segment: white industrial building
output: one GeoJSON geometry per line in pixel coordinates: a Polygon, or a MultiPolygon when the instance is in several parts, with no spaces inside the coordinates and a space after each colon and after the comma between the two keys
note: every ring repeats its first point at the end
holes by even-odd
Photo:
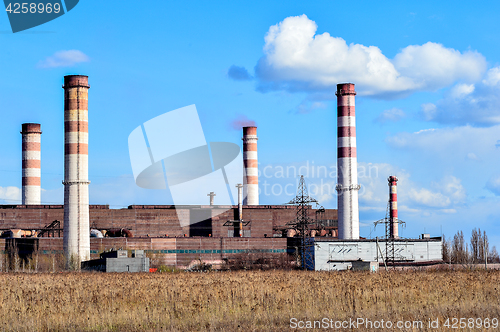
{"type": "MultiPolygon", "coordinates": [[[[386,244],[385,239],[379,239],[341,240],[322,238],[316,238],[314,245],[315,270],[342,270],[351,269],[354,262],[364,261],[365,262],[377,262],[383,264],[386,256],[386,244]]],[[[413,264],[417,265],[442,261],[442,239],[439,237],[435,238],[409,239],[400,239],[394,240],[394,255],[396,263],[413,264]]]]}

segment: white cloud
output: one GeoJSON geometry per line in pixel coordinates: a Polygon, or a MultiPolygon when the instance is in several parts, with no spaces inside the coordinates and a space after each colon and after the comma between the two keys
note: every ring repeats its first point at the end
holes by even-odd
{"type": "Polygon", "coordinates": [[[412,188],[408,194],[409,198],[414,202],[420,205],[431,207],[445,207],[449,206],[451,202],[449,198],[440,193],[431,191],[427,189],[423,188],[419,190],[412,188]]]}
{"type": "Polygon", "coordinates": [[[479,128],[466,125],[459,127],[422,130],[414,133],[402,132],[389,137],[385,141],[389,146],[405,152],[409,152],[413,155],[418,155],[419,163],[422,164],[424,158],[430,158],[427,160],[435,165],[438,161],[441,168],[446,164],[456,168],[465,160],[493,161],[499,159],[498,151],[496,144],[500,137],[500,125],[486,128],[479,128]]]}
{"type": "Polygon", "coordinates": [[[448,86],[459,80],[463,80],[473,82],[481,79],[486,69],[486,62],[484,57],[480,53],[469,51],[462,53],[456,50],[450,48],[446,48],[442,45],[436,43],[428,42],[423,45],[411,45],[405,48],[395,56],[393,63],[402,76],[410,78],[416,85],[416,89],[421,90],[434,90],[448,86]]]}
{"type": "Polygon", "coordinates": [[[78,63],[90,61],[89,57],[81,51],[77,50],[62,50],[64,51],[59,51],[50,56],[43,60],[38,63],[38,67],[41,68],[70,67],[78,63]]]}
{"type": "MultiPolygon", "coordinates": [[[[426,210],[431,209],[438,211],[445,208],[449,210],[464,203],[466,198],[466,192],[459,179],[451,175],[443,177],[439,182],[430,182],[430,188],[423,188],[412,180],[408,172],[392,165],[388,164],[373,164],[359,163],[358,169],[371,169],[377,171],[372,171],[370,176],[363,176],[359,177],[359,182],[361,186],[359,193],[360,209],[364,211],[379,211],[386,208],[389,197],[389,189],[387,179],[390,175],[394,175],[399,179],[398,184],[398,203],[400,210],[409,213],[422,213],[426,210]]],[[[441,211],[443,212],[450,213],[449,211],[441,211]]]]}
{"type": "MultiPolygon", "coordinates": [[[[408,195],[409,200],[415,204],[427,207],[440,208],[445,208],[454,205],[459,205],[465,202],[466,196],[465,188],[461,185],[461,180],[451,175],[450,176],[446,176],[440,181],[436,183],[431,183],[432,190],[424,188],[410,188],[408,195]]],[[[443,209],[440,211],[447,213],[454,213],[449,211],[454,209],[443,209]]],[[[415,184],[410,183],[411,187],[415,184]]]]}
{"type": "Polygon", "coordinates": [[[475,88],[474,84],[458,84],[451,88],[450,93],[450,97],[456,99],[463,98],[468,95],[472,93],[475,89],[475,88]]]}
{"type": "Polygon", "coordinates": [[[259,80],[258,88],[262,91],[277,90],[287,90],[293,92],[305,91],[309,92],[334,91],[338,82],[355,82],[359,95],[368,95],[380,97],[393,97],[405,95],[417,91],[431,91],[448,86],[457,81],[471,83],[480,80],[486,69],[486,61],[482,55],[474,51],[467,51],[463,53],[439,44],[429,42],[423,45],[411,45],[401,50],[393,60],[387,58],[378,47],[355,44],[348,45],[344,39],[332,36],[327,32],[316,35],[317,25],[305,15],[289,17],[278,24],[271,26],[265,38],[264,55],[259,61],[256,67],[256,75],[259,80]]]}
{"type": "Polygon", "coordinates": [[[500,196],[500,175],[494,175],[496,176],[492,176],[488,181],[486,185],[486,188],[495,194],[495,195],[500,196]]]}
{"type": "Polygon", "coordinates": [[[490,126],[500,124],[500,67],[494,67],[489,70],[482,81],[475,84],[457,84],[440,100],[433,104],[422,104],[421,114],[424,120],[446,124],[463,125],[468,124],[478,126],[490,126]]]}
{"type": "Polygon", "coordinates": [[[392,108],[392,109],[385,110],[374,120],[377,122],[381,123],[385,123],[390,121],[392,122],[396,122],[404,118],[406,115],[404,111],[400,109],[396,108],[392,108]]]}
{"type": "Polygon", "coordinates": [[[11,186],[7,187],[0,187],[0,200],[2,200],[6,202],[6,204],[19,204],[21,201],[21,189],[17,187],[11,186]]]}
{"type": "Polygon", "coordinates": [[[466,196],[466,192],[465,188],[461,185],[461,180],[451,175],[447,175],[440,182],[433,184],[434,188],[441,191],[450,198],[451,202],[455,204],[459,204],[465,202],[466,196]]]}
{"type": "Polygon", "coordinates": [[[484,85],[489,86],[495,86],[499,85],[500,79],[500,67],[494,67],[488,71],[485,78],[482,82],[484,85]]]}

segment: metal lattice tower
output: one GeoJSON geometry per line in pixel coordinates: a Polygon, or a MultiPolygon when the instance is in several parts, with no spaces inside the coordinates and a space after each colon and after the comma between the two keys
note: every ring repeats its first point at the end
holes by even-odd
{"type": "MultiPolygon", "coordinates": [[[[397,204],[393,204],[398,200],[393,196],[395,193],[395,189],[390,189],[390,196],[387,207],[386,214],[385,218],[379,220],[374,223],[375,227],[379,224],[385,224],[385,253],[386,251],[385,263],[393,266],[394,268],[396,260],[400,260],[402,258],[395,252],[395,243],[397,238],[399,238],[397,230],[397,225],[402,224],[404,226],[405,222],[399,219],[397,213],[397,204]]],[[[397,178],[391,176],[388,179],[390,188],[391,188],[391,184],[394,184],[394,178],[397,183],[397,178]]]]}
{"type": "Polygon", "coordinates": [[[310,238],[310,233],[309,226],[318,222],[309,217],[308,213],[311,208],[311,203],[319,205],[317,200],[308,195],[307,187],[303,175],[301,176],[296,197],[286,204],[297,205],[296,219],[286,224],[290,227],[290,228],[296,230],[301,238],[300,247],[301,266],[303,270],[309,266],[313,266],[314,262],[314,250],[312,250],[313,242],[310,238]]]}

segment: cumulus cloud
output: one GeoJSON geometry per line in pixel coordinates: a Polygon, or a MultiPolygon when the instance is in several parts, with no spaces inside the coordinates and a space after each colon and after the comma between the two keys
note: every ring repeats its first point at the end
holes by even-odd
{"type": "Polygon", "coordinates": [[[47,68],[66,67],[70,67],[82,62],[86,62],[90,61],[89,57],[81,51],[77,50],[62,50],[64,51],[59,51],[39,62],[38,65],[39,68],[47,68]]]}
{"type": "Polygon", "coordinates": [[[234,80],[241,81],[250,80],[254,79],[253,78],[249,73],[246,68],[234,65],[232,65],[228,70],[228,77],[234,80]]]}
{"type": "Polygon", "coordinates": [[[421,188],[410,188],[408,195],[409,200],[415,204],[427,207],[440,208],[444,208],[440,211],[447,213],[454,213],[449,211],[454,209],[443,209],[455,205],[459,205],[465,202],[466,196],[465,188],[461,185],[461,180],[453,176],[449,175],[444,177],[441,181],[431,183],[431,189],[421,188]]]}
{"type": "Polygon", "coordinates": [[[444,177],[441,181],[436,183],[432,183],[433,188],[440,191],[450,199],[453,204],[460,204],[465,202],[466,196],[466,191],[462,184],[461,185],[461,180],[451,175],[449,175],[444,177]]]}
{"type": "Polygon", "coordinates": [[[369,209],[372,208],[380,208],[384,210],[386,208],[389,195],[387,178],[392,175],[398,176],[400,182],[407,185],[410,175],[405,171],[386,163],[370,163],[360,162],[358,165],[358,181],[361,186],[359,193],[360,204],[369,209]]]}
{"type": "MultiPolygon", "coordinates": [[[[347,44],[343,38],[331,36],[328,32],[316,35],[317,25],[305,15],[293,17],[288,17],[278,24],[270,27],[265,37],[264,54],[255,67],[259,91],[284,90],[292,92],[303,92],[334,91],[338,82],[355,82],[360,95],[391,98],[407,95],[416,91],[431,91],[448,86],[458,81],[472,83],[481,79],[486,69],[486,61],[482,55],[474,51],[460,52],[436,43],[429,42],[423,45],[411,45],[406,47],[392,59],[388,59],[378,47],[358,44],[347,44]]],[[[333,92],[329,95],[333,99],[333,92]]]]}
{"type": "Polygon", "coordinates": [[[489,86],[498,86],[500,82],[500,66],[499,68],[498,66],[493,68],[488,71],[485,78],[482,82],[484,85],[489,86]]]}
{"type": "Polygon", "coordinates": [[[417,213],[432,209],[443,212],[450,213],[441,209],[452,209],[464,203],[466,198],[466,192],[459,179],[450,175],[444,177],[438,182],[431,182],[429,188],[425,188],[414,182],[407,171],[386,163],[366,163],[360,162],[358,168],[362,171],[369,171],[369,176],[360,176],[359,181],[361,188],[359,192],[359,198],[362,209],[366,211],[370,210],[377,211],[385,210],[388,201],[389,195],[387,178],[391,175],[398,176],[398,204],[401,210],[410,213],[417,213]]]}
{"type": "Polygon", "coordinates": [[[251,126],[256,126],[256,122],[253,120],[249,119],[246,115],[241,114],[239,115],[229,123],[231,129],[236,130],[240,130],[244,127],[251,126]]]}
{"type": "Polygon", "coordinates": [[[8,204],[16,204],[21,202],[21,189],[17,187],[11,186],[7,187],[0,187],[0,200],[4,201],[8,204]]]}
{"type": "Polygon", "coordinates": [[[454,85],[445,96],[434,104],[425,104],[421,106],[421,115],[424,120],[444,124],[463,125],[467,124],[475,126],[490,126],[500,124],[500,67],[494,67],[487,72],[483,80],[475,84],[466,84],[462,83],[454,85]]]}
{"type": "Polygon", "coordinates": [[[412,188],[408,194],[410,199],[417,204],[429,207],[444,207],[449,206],[451,202],[449,198],[442,194],[437,192],[433,192],[427,189],[423,188],[419,190],[412,188]]]}
{"type": "Polygon", "coordinates": [[[404,111],[398,108],[394,108],[383,111],[374,121],[383,124],[389,122],[395,122],[399,121],[405,117],[406,115],[404,111]]]}

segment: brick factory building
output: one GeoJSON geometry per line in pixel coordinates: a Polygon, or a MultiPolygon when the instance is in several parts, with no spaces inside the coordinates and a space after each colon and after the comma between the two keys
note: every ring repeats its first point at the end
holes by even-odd
{"type": "MultiPolygon", "coordinates": [[[[287,238],[286,224],[294,219],[296,214],[296,206],[267,205],[243,206],[243,214],[250,223],[243,227],[243,238],[234,236],[234,226],[223,226],[226,221],[235,220],[238,213],[238,206],[214,206],[133,205],[123,209],[109,209],[109,205],[89,205],[90,227],[102,231],[128,230],[115,237],[91,238],[91,258],[97,258],[102,250],[119,249],[141,249],[155,256],[158,264],[162,264],[181,267],[187,267],[194,262],[201,260],[209,263],[218,262],[237,257],[241,254],[254,253],[265,254],[267,258],[286,254],[291,242],[287,238]],[[182,227],[178,219],[178,214],[192,220],[203,220],[182,227]]],[[[40,237],[26,238],[35,241],[39,254],[63,254],[63,235],[64,205],[0,205],[0,230],[8,231],[16,229],[43,232],[40,237]],[[43,231],[56,220],[57,227],[43,231]]],[[[322,211],[311,209],[310,218],[322,220],[324,226],[317,234],[329,237],[337,235],[337,210],[329,209],[322,211]]],[[[0,239],[0,245],[7,250],[8,239],[0,239]]]]}

